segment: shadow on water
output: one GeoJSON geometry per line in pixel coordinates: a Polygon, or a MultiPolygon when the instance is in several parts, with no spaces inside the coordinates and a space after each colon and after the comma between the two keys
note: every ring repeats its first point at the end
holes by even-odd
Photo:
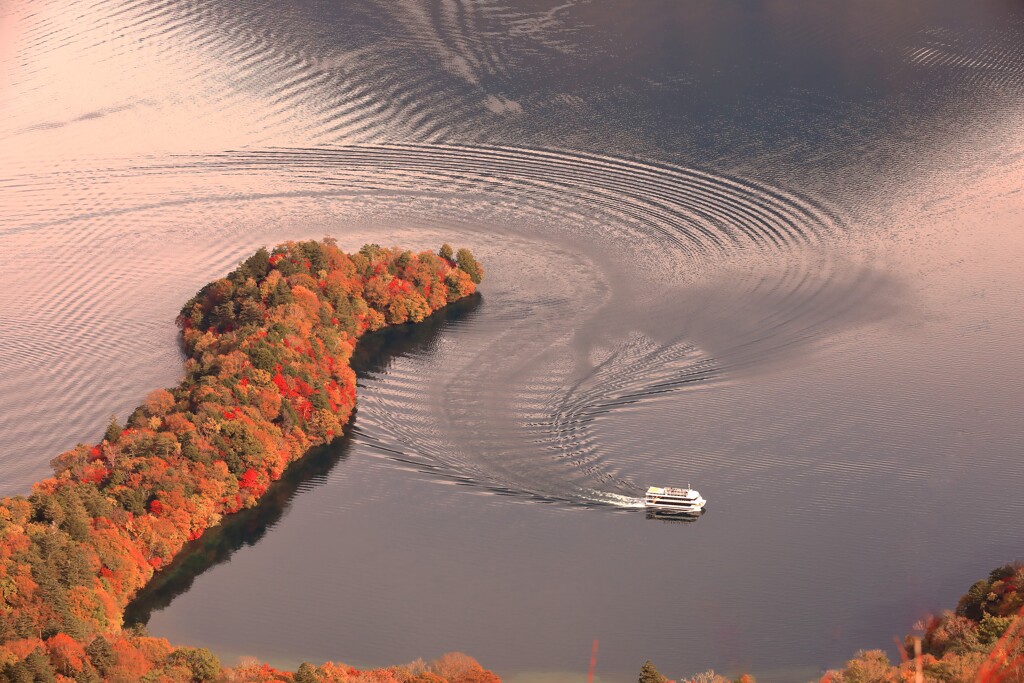
{"type": "MultiPolygon", "coordinates": [[[[332,469],[349,455],[352,441],[351,428],[356,418],[354,413],[342,436],[327,445],[312,449],[303,457],[288,467],[280,480],[271,485],[256,506],[225,517],[221,524],[208,530],[199,538],[187,544],[171,563],[145,586],[126,608],[124,618],[126,625],[146,624],[154,612],[164,609],[176,598],[189,590],[197,577],[213,567],[229,560],[237,550],[257,543],[281,520],[298,491],[322,484],[332,469]]],[[[394,358],[430,348],[449,324],[472,315],[482,303],[481,295],[476,294],[444,308],[420,323],[389,328],[362,336],[350,360],[359,378],[384,371],[394,358]]]]}
{"type": "Polygon", "coordinates": [[[645,514],[646,520],[657,520],[668,523],[678,523],[687,524],[695,522],[705,513],[705,509],[695,512],[688,512],[653,509],[647,509],[645,514]]]}

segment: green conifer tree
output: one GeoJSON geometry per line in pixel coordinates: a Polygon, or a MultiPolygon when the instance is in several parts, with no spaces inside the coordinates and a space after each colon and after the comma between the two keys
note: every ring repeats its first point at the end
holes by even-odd
{"type": "Polygon", "coordinates": [[[477,285],[482,281],[484,273],[482,268],[477,261],[470,250],[465,248],[460,248],[456,254],[456,262],[458,267],[469,275],[471,280],[477,285]]]}
{"type": "Polygon", "coordinates": [[[639,677],[638,683],[667,683],[668,679],[658,671],[651,661],[648,660],[642,665],[639,677]]]}
{"type": "Polygon", "coordinates": [[[215,680],[219,676],[221,667],[219,660],[211,651],[205,648],[181,647],[171,654],[169,658],[170,663],[186,666],[192,672],[192,682],[201,683],[215,680]]]}
{"type": "Polygon", "coordinates": [[[294,675],[293,680],[294,683],[319,683],[321,678],[317,669],[315,666],[307,662],[303,662],[294,675]]]}
{"type": "Polygon", "coordinates": [[[86,662],[81,670],[75,673],[74,677],[75,683],[103,683],[103,680],[93,666],[87,662],[86,662]]]}
{"type": "Polygon", "coordinates": [[[49,659],[42,650],[37,648],[24,660],[26,666],[33,676],[33,680],[37,683],[56,683],[56,673],[49,659]]]}
{"type": "Polygon", "coordinates": [[[109,423],[104,435],[104,439],[110,443],[116,443],[120,437],[123,430],[117,419],[116,415],[111,415],[109,423]]]}
{"type": "Polygon", "coordinates": [[[97,636],[86,646],[85,650],[88,657],[92,664],[101,675],[107,676],[117,661],[117,657],[110,642],[102,636],[97,636]]]}

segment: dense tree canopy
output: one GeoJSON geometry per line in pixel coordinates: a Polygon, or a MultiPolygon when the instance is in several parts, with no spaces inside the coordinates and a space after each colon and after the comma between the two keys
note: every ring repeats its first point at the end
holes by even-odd
{"type": "MultiPolygon", "coordinates": [[[[52,460],[56,475],[34,485],[30,496],[0,499],[0,677],[12,680],[135,680],[159,668],[163,680],[210,681],[222,676],[221,664],[207,650],[172,647],[164,641],[122,632],[122,613],[130,598],[186,544],[220,521],[223,516],[253,505],[288,466],[312,447],[339,436],[355,405],[355,376],[348,362],[359,335],[386,325],[420,321],[437,309],[474,292],[481,273],[478,263],[466,271],[448,257],[369,245],[349,256],[327,239],[260,249],[226,277],[207,284],[182,309],[178,319],[186,355],[184,380],[175,388],[153,390],[123,425],[112,417],[99,443],[80,445],[52,460]]],[[[291,675],[257,667],[238,680],[291,680],[291,675]]],[[[318,680],[362,680],[323,672],[317,670],[318,680]]]]}
{"type": "MultiPolygon", "coordinates": [[[[906,638],[900,662],[894,664],[883,650],[861,650],[841,669],[827,671],[818,683],[995,683],[1024,683],[1024,565],[1013,563],[994,569],[986,579],[976,582],[958,602],[956,609],[924,620],[915,627],[920,633],[906,638]]],[[[730,683],[729,679],[709,671],[679,680],[683,683],[730,683]]],[[[665,681],[649,661],[641,667],[640,683],[665,681]]],[[[750,676],[742,676],[734,683],[754,683],[750,676]]]]}
{"type": "Polygon", "coordinates": [[[903,663],[892,665],[885,653],[879,650],[862,651],[841,670],[827,672],[822,683],[900,683],[914,680],[916,668],[920,665],[922,680],[943,683],[991,683],[1024,681],[1024,624],[1020,615],[1024,600],[1024,565],[1014,563],[993,570],[987,579],[976,582],[960,600],[956,609],[925,620],[918,625],[922,635],[907,637],[903,663]]]}

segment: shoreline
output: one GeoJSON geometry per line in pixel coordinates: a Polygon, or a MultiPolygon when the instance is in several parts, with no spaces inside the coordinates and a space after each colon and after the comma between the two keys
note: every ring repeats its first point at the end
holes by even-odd
{"type": "MultiPolygon", "coordinates": [[[[177,321],[185,354],[185,376],[176,388],[153,390],[122,427],[114,417],[99,444],[82,444],[52,460],[55,476],[34,484],[32,495],[0,499],[0,672],[10,677],[67,675],[89,679],[108,678],[115,664],[136,667],[128,677],[157,672],[171,678],[209,680],[226,672],[205,648],[177,648],[124,626],[126,611],[138,595],[191,544],[241,510],[256,508],[277,482],[312,450],[329,446],[343,435],[356,407],[356,377],[350,361],[364,333],[426,320],[433,313],[474,294],[484,270],[467,249],[415,253],[368,244],[349,256],[327,237],[323,241],[290,242],[256,252],[225,277],[207,284],[183,307],[177,321]],[[116,655],[117,648],[136,653],[116,655]]],[[[437,664],[408,670],[406,680],[439,667],[497,678],[466,656],[445,655],[437,664]]],[[[333,676],[329,662],[321,673],[333,676]]]]}
{"type": "MultiPolygon", "coordinates": [[[[347,459],[352,439],[351,431],[358,413],[357,407],[346,424],[342,434],[330,442],[312,448],[286,468],[281,478],[272,484],[254,507],[244,509],[225,517],[218,525],[208,528],[201,537],[187,543],[164,569],[156,573],[147,585],[134,596],[125,609],[125,626],[146,625],[152,612],[160,610],[189,588],[193,580],[206,571],[230,559],[234,552],[258,541],[287,511],[301,486],[319,476],[324,476],[347,459]]],[[[384,362],[391,356],[430,342],[445,324],[473,313],[480,304],[480,296],[477,292],[437,310],[422,322],[383,328],[360,337],[353,354],[351,365],[357,377],[384,362]],[[376,348],[367,349],[364,342],[377,342],[376,348]]]]}

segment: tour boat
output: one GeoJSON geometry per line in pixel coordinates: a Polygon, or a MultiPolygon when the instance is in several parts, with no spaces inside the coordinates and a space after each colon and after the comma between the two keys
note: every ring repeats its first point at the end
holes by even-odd
{"type": "Polygon", "coordinates": [[[707,502],[701,496],[698,491],[689,488],[657,487],[651,486],[647,491],[645,499],[645,507],[666,510],[673,510],[681,512],[700,512],[707,502]]]}

